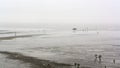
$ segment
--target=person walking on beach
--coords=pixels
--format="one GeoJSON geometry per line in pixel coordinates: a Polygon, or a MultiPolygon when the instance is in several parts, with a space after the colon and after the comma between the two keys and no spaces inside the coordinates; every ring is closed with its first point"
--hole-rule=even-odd
{"type": "Polygon", "coordinates": [[[94,62],[96,62],[98,57],[97,53],[96,55],[95,53],[95,58],[94,62]]]}
{"type": "Polygon", "coordinates": [[[77,68],[80,68],[80,64],[77,64],[77,68]]]}
{"type": "Polygon", "coordinates": [[[113,59],[113,63],[115,64],[115,59],[113,59]]]}
{"type": "Polygon", "coordinates": [[[74,63],[75,68],[77,67],[77,63],[74,63]]]}
{"type": "Polygon", "coordinates": [[[99,59],[99,63],[101,63],[102,55],[99,55],[98,57],[99,59]]]}

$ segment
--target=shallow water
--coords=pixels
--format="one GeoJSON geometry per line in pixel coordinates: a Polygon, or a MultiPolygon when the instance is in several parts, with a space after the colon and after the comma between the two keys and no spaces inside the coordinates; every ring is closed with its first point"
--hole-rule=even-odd
{"type": "Polygon", "coordinates": [[[0,43],[0,50],[3,51],[7,51],[20,52],[26,55],[28,55],[40,58],[41,59],[45,59],[54,61],[59,62],[69,63],[72,64],[74,62],[78,62],[84,65],[85,64],[87,64],[89,62],[93,62],[94,60],[94,54],[101,54],[103,56],[102,60],[102,64],[104,64],[110,66],[114,66],[113,62],[111,61],[114,59],[116,59],[116,64],[114,64],[118,67],[120,63],[120,57],[119,59],[120,53],[120,32],[118,31],[99,31],[99,33],[98,35],[96,31],[91,31],[87,32],[78,32],[74,33],[70,32],[58,32],[47,35],[36,37],[22,38],[10,40],[2,41],[0,43]]]}

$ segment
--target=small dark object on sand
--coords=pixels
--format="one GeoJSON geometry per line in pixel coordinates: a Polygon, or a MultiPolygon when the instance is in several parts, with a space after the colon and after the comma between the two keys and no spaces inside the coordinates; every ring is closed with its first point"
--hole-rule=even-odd
{"type": "Polygon", "coordinates": [[[115,64],[115,59],[113,59],[113,63],[115,64]]]}
{"type": "Polygon", "coordinates": [[[107,68],[106,65],[105,68],[107,68]]]}
{"type": "Polygon", "coordinates": [[[49,64],[48,63],[47,68],[51,68],[53,67],[49,64]]]}

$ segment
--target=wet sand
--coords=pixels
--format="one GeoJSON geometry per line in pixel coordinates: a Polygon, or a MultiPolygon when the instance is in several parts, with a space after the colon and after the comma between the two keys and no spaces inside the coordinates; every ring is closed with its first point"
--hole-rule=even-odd
{"type": "Polygon", "coordinates": [[[18,60],[14,60],[6,58],[8,56],[6,55],[0,54],[0,68],[30,68],[30,67],[29,63],[22,63],[22,62],[18,60]]]}
{"type": "Polygon", "coordinates": [[[13,53],[4,51],[0,51],[1,54],[7,55],[7,58],[15,60],[19,60],[24,62],[22,63],[30,63],[31,66],[29,67],[34,68],[51,68],[46,66],[48,66],[48,64],[50,64],[52,68],[69,68],[73,65],[67,64],[65,64],[52,62],[48,60],[44,60],[38,59],[34,57],[25,56],[19,53],[13,53]]]}
{"type": "MultiPolygon", "coordinates": [[[[7,58],[15,60],[19,60],[23,62],[24,63],[29,63],[30,64],[30,68],[75,68],[73,65],[61,63],[58,63],[47,60],[42,60],[35,57],[26,56],[19,53],[14,52],[0,51],[0,55],[1,54],[7,55],[7,58]]],[[[82,68],[92,68],[90,67],[83,67],[85,66],[81,67],[82,68]]]]}

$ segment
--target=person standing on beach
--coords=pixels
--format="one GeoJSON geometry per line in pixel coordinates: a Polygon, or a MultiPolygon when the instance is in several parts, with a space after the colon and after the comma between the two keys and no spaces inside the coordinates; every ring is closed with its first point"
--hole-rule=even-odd
{"type": "Polygon", "coordinates": [[[98,57],[99,59],[99,63],[101,63],[102,55],[99,55],[98,57]]]}
{"type": "Polygon", "coordinates": [[[95,58],[94,62],[96,62],[98,57],[97,53],[96,55],[95,53],[95,58]]]}
{"type": "Polygon", "coordinates": [[[115,64],[115,59],[113,59],[113,63],[115,64]]]}
{"type": "Polygon", "coordinates": [[[77,63],[74,63],[75,68],[77,67],[77,63]]]}
{"type": "Polygon", "coordinates": [[[77,64],[77,68],[80,68],[80,64],[77,64]]]}

